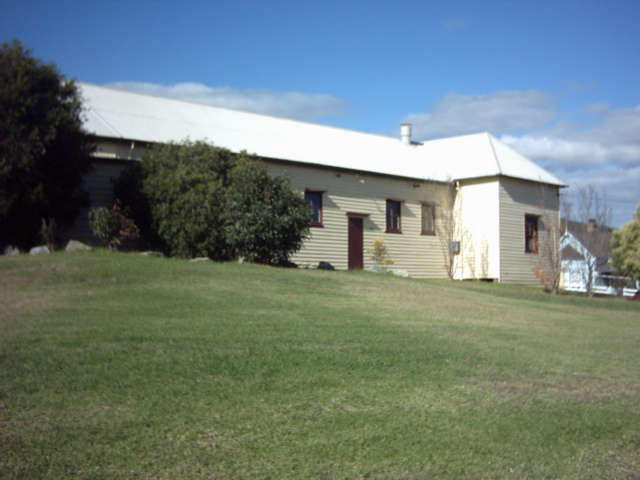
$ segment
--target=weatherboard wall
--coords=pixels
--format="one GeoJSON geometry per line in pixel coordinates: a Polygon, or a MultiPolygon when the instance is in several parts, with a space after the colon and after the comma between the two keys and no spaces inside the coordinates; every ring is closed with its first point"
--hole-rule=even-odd
{"type": "Polygon", "coordinates": [[[540,285],[540,280],[534,275],[534,269],[538,263],[547,261],[546,254],[550,248],[558,248],[549,243],[551,229],[557,228],[558,210],[558,187],[545,185],[501,176],[499,184],[500,206],[500,281],[508,283],[536,285],[540,285]],[[526,214],[539,216],[539,244],[538,253],[525,253],[525,218],[526,214]]]}
{"type": "Polygon", "coordinates": [[[368,251],[375,238],[382,236],[389,249],[389,256],[394,262],[392,268],[408,271],[411,276],[422,278],[445,278],[446,274],[441,246],[437,236],[421,234],[422,201],[433,201],[433,190],[425,182],[384,176],[369,175],[346,171],[269,162],[271,170],[276,173],[286,173],[290,176],[292,187],[301,193],[308,189],[323,190],[323,227],[312,227],[302,249],[292,257],[293,261],[302,266],[316,266],[321,261],[325,261],[340,269],[348,269],[348,221],[349,213],[364,217],[363,226],[364,267],[375,265],[368,251]],[[386,202],[388,198],[401,200],[401,219],[402,233],[386,233],[386,202]]]}

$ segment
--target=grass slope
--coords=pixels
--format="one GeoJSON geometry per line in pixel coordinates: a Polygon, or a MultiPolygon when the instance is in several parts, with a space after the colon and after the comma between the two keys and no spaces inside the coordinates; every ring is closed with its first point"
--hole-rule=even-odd
{"type": "Polygon", "coordinates": [[[352,272],[276,269],[250,265],[197,263],[102,252],[0,258],[0,478],[174,479],[239,478],[638,478],[640,471],[640,305],[615,299],[553,298],[534,289],[500,285],[423,281],[352,272]]]}

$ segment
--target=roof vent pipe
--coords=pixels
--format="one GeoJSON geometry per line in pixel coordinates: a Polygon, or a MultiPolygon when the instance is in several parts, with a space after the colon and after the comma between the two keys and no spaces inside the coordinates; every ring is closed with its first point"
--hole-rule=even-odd
{"type": "Polygon", "coordinates": [[[404,123],[406,124],[401,124],[401,140],[404,145],[411,145],[411,131],[412,125],[408,123],[404,123]]]}

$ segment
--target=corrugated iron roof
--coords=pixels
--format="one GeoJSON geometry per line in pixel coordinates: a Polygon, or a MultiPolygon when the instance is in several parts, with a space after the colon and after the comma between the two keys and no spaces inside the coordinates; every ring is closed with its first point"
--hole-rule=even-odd
{"type": "Polygon", "coordinates": [[[238,152],[243,150],[261,157],[279,159],[426,180],[445,181],[449,179],[458,180],[501,175],[555,185],[564,185],[561,180],[487,133],[482,133],[429,141],[416,145],[404,145],[400,139],[208,105],[83,83],[79,83],[86,110],[85,128],[89,132],[101,137],[150,142],[180,141],[186,139],[210,141],[216,145],[238,152]]]}

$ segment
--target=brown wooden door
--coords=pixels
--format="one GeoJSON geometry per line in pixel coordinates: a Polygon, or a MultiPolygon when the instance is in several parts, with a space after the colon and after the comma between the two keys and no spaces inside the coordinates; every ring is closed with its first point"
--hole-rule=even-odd
{"type": "Polygon", "coordinates": [[[348,269],[363,269],[363,217],[348,216],[348,269]]]}

